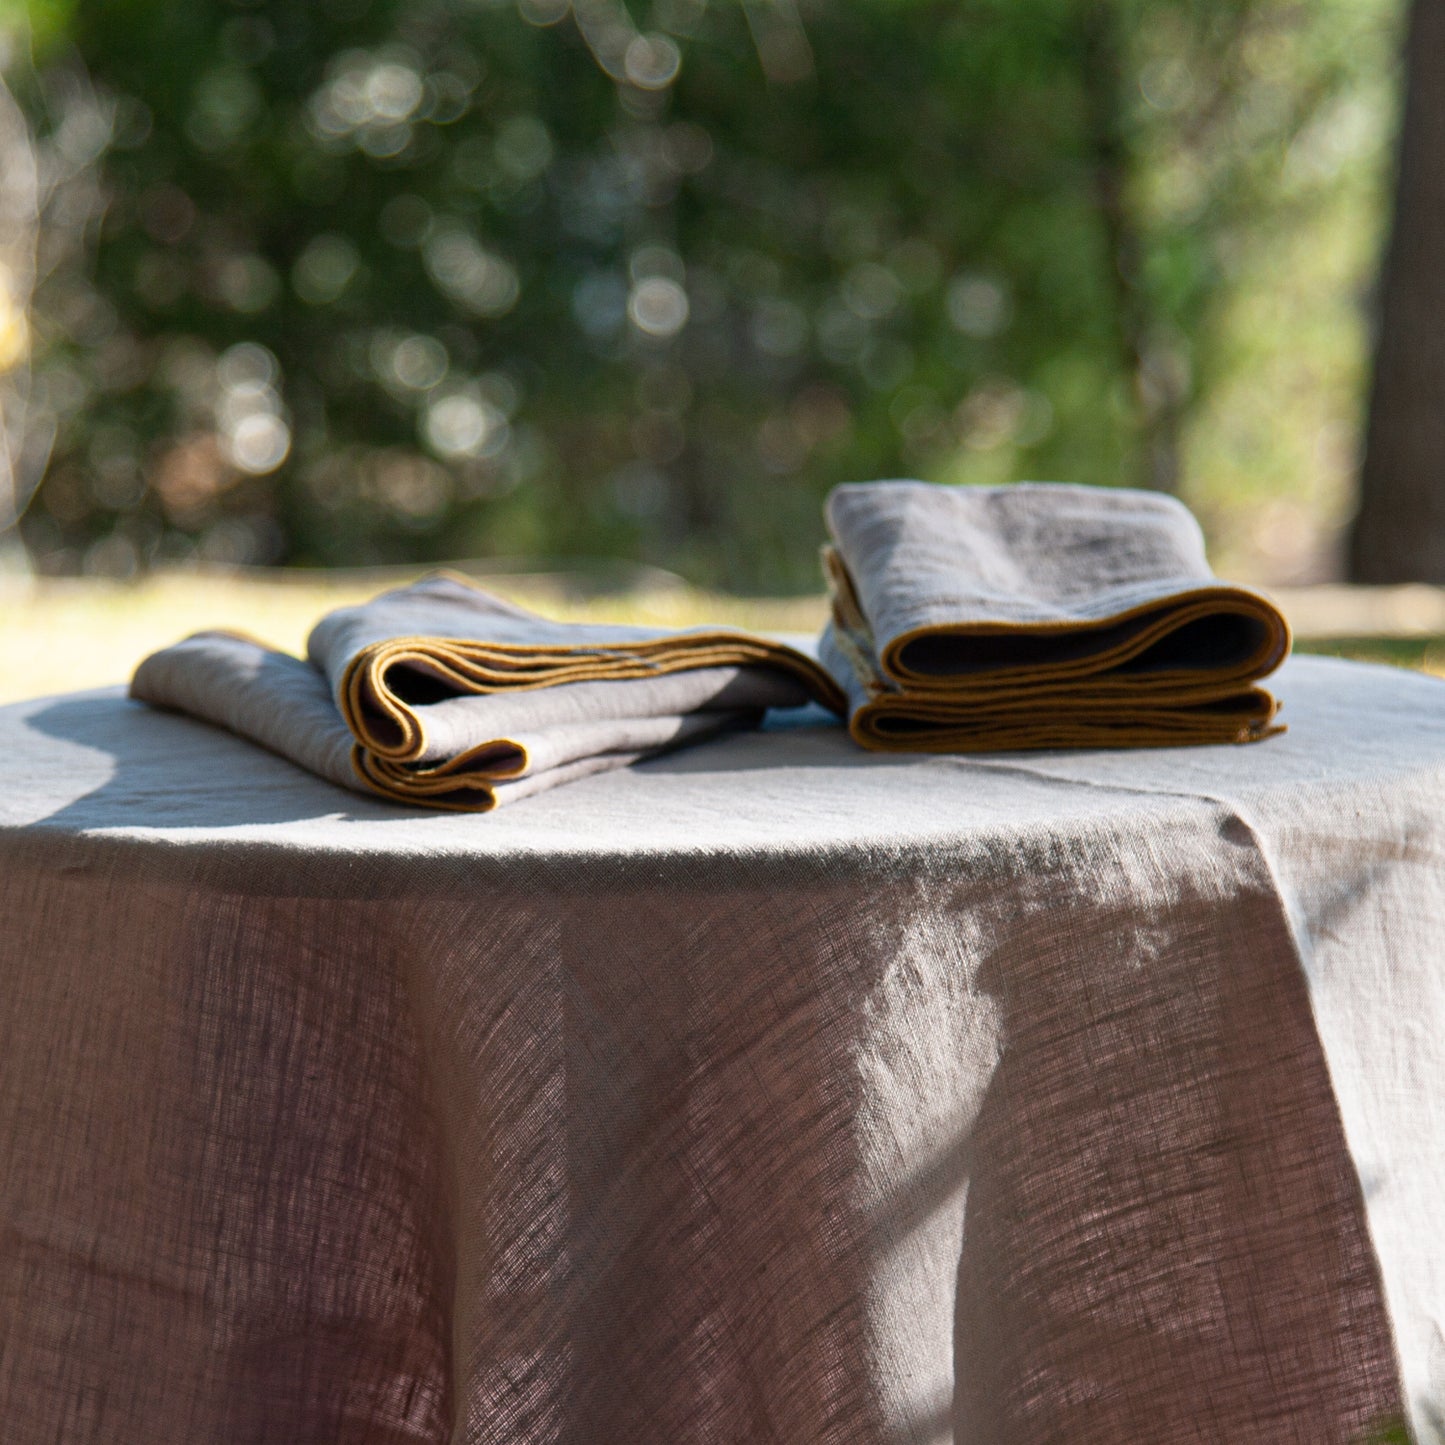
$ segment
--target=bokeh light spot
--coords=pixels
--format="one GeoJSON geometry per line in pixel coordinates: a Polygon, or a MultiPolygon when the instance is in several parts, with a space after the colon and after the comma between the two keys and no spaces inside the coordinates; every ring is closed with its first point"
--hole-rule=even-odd
{"type": "Polygon", "coordinates": [[[356,247],[345,237],[334,234],[325,234],[313,238],[298,257],[292,271],[292,286],[298,296],[308,303],[318,305],[334,302],[343,294],[359,270],[359,257],[356,247]]]}
{"type": "Polygon", "coordinates": [[[678,75],[681,63],[681,52],[673,40],[662,34],[637,35],[628,45],[624,57],[624,68],[627,79],[633,84],[645,90],[661,90],[672,84],[678,75]]]}
{"type": "Polygon", "coordinates": [[[240,418],[228,437],[228,456],[244,472],[260,475],[274,471],[284,461],[290,450],[291,436],[289,427],[283,419],[268,412],[254,412],[240,418]]]}
{"type": "Polygon", "coordinates": [[[671,338],[681,330],[688,320],[689,306],[687,294],[681,285],[666,277],[650,277],[634,285],[629,298],[627,312],[634,326],[648,336],[663,339],[671,338]]]}

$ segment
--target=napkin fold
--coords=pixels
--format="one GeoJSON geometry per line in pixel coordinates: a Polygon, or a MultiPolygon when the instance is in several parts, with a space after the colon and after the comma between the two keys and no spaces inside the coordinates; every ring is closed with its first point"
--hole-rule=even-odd
{"type": "Polygon", "coordinates": [[[838,685],[813,658],[778,641],[724,629],[671,630],[612,624],[572,624],[549,621],[453,576],[440,574],[324,617],[311,631],[306,662],[234,632],[202,632],[144,659],[131,682],[132,697],[218,723],[337,783],[403,801],[453,810],[488,811],[500,803],[760,720],[768,707],[798,707],[813,699],[840,713],[846,704],[838,685]]]}
{"type": "Polygon", "coordinates": [[[848,695],[851,734],[862,745],[876,750],[958,752],[1088,746],[1152,746],[1254,741],[1280,731],[1275,698],[1256,683],[1282,663],[1290,647],[1289,626],[1265,596],[1213,576],[1198,524],[1185,506],[1167,495],[1131,490],[1029,482],[988,489],[892,481],[839,486],[825,507],[832,543],[823,550],[832,610],[818,653],[848,695]]]}

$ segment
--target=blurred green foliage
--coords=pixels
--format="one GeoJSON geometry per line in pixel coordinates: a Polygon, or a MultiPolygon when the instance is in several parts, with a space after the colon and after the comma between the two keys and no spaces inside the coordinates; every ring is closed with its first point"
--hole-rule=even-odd
{"type": "Polygon", "coordinates": [[[255,0],[49,0],[37,16],[35,72],[10,78],[48,144],[88,105],[103,185],[92,214],[71,206],[83,240],[52,266],[37,297],[35,377],[59,422],[51,464],[22,532],[42,569],[123,572],[165,558],[352,564],[514,553],[616,555],[663,563],[705,584],[776,590],[815,585],[820,496],[836,481],[895,475],[990,483],[1028,476],[1179,489],[1219,531],[1248,502],[1246,548],[1305,509],[1325,526],[1345,507],[1360,366],[1359,281],[1369,270],[1391,100],[1394,0],[762,0],[255,0]]]}

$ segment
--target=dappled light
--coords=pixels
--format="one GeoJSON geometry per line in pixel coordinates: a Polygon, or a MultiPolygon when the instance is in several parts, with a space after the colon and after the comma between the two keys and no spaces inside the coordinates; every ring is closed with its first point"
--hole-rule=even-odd
{"type": "Polygon", "coordinates": [[[987,4],[566,0],[333,0],[302,7],[206,0],[193,6],[83,4],[9,43],[6,184],[20,185],[33,156],[33,196],[8,203],[24,234],[0,259],[0,369],[12,490],[28,565],[40,572],[122,576],[191,559],[371,566],[448,555],[610,555],[667,565],[702,583],[776,591],[812,586],[818,500],[832,483],[888,474],[990,484],[1033,476],[1164,488],[1191,502],[1225,561],[1267,580],[1318,580],[1337,571],[1358,433],[1366,332],[1359,304],[1377,245],[1396,8],[1389,0],[1303,9],[1275,0],[1232,6],[995,7],[987,4]]]}

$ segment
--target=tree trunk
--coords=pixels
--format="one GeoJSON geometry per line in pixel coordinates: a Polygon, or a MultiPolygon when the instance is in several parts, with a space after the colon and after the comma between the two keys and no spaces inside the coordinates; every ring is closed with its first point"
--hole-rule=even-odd
{"type": "Polygon", "coordinates": [[[1129,194],[1131,159],[1125,122],[1126,64],[1118,7],[1098,0],[1081,14],[1083,81],[1096,203],[1103,230],[1122,368],[1132,386],[1139,453],[1135,485],[1171,493],[1178,490],[1180,467],[1180,435],[1188,388],[1157,344],[1157,318],[1143,282],[1145,235],[1129,194]]]}
{"type": "Polygon", "coordinates": [[[1406,87],[1393,229],[1384,264],[1380,320],[1362,474],[1360,508],[1351,536],[1349,564],[1352,581],[1375,583],[1417,581],[1445,584],[1445,0],[1413,0],[1406,45],[1406,87]]]}

